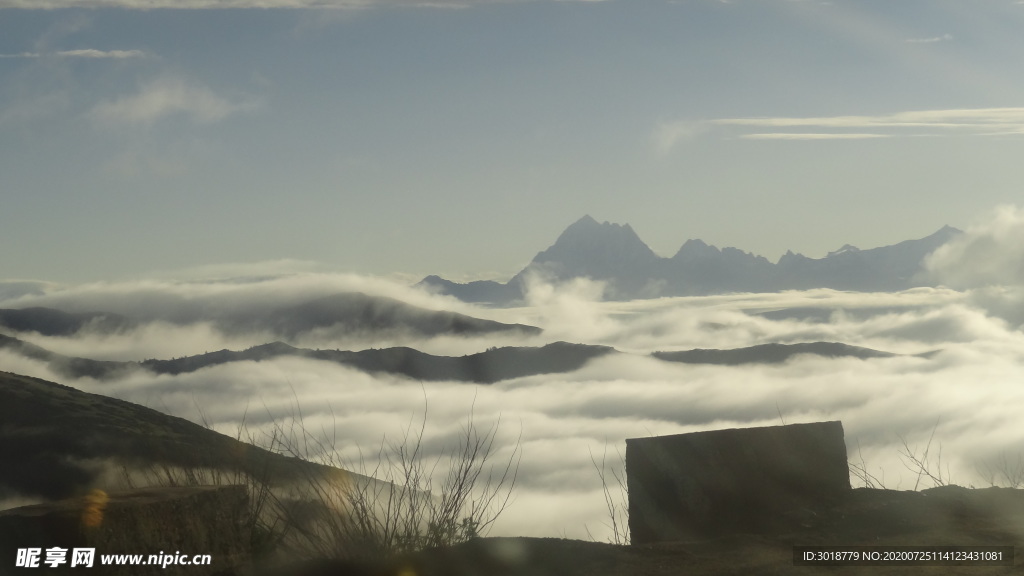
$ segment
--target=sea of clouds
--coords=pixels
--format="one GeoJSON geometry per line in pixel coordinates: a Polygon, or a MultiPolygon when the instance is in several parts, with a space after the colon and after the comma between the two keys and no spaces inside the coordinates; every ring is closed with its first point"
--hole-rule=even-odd
{"type": "Polygon", "coordinates": [[[290,345],[351,350],[404,344],[432,354],[461,355],[505,345],[535,346],[560,340],[613,346],[622,353],[600,357],[572,373],[524,377],[485,386],[460,382],[420,382],[389,375],[369,374],[333,364],[296,358],[226,364],[175,376],[138,372],[115,381],[68,380],[40,363],[0,350],[0,370],[35,376],[141,404],[234,434],[242,422],[252,430],[268,429],[299,418],[306,429],[336,437],[337,456],[350,463],[376,450],[383,438],[396,439],[425,419],[424,453],[436,456],[457,442],[470,418],[481,431],[497,425],[496,464],[521,456],[514,500],[490,534],[606,538],[611,534],[594,458],[621,469],[626,438],[728,428],[842,420],[850,458],[890,488],[931,487],[906,460],[908,452],[922,457],[930,439],[930,470],[949,482],[980,487],[1001,480],[989,472],[1024,455],[1024,253],[1024,210],[1005,206],[930,257],[926,269],[944,286],[893,293],[858,293],[819,290],[614,302],[601,301],[601,284],[583,279],[557,286],[534,281],[525,306],[489,309],[428,293],[391,280],[347,274],[305,273],[240,279],[160,280],[68,286],[22,283],[0,289],[0,308],[47,306],[70,311],[108,311],[140,319],[136,327],[113,335],[87,331],[74,337],[18,336],[64,355],[123,360],[178,357],[226,348],[241,349],[276,339],[262,333],[224,334],[216,328],[216,318],[342,292],[356,291],[396,298],[418,306],[543,327],[541,336],[455,337],[312,333],[290,345]],[[649,352],[831,340],[905,355],[871,360],[796,357],[781,365],[712,366],[667,363],[649,357],[649,352]],[[811,307],[827,311],[820,316],[763,317],[762,312],[811,307]]]}

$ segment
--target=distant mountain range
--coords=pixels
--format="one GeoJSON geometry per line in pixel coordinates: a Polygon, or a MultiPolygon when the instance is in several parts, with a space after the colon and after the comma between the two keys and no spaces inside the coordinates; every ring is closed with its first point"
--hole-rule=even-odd
{"type": "MultiPolygon", "coordinates": [[[[336,294],[307,301],[299,304],[238,312],[207,311],[207,317],[196,314],[149,318],[182,324],[200,320],[210,321],[224,333],[268,332],[279,338],[291,340],[315,330],[332,330],[344,335],[357,335],[372,333],[379,336],[395,333],[427,337],[443,335],[469,336],[505,332],[518,332],[528,336],[541,333],[540,328],[519,324],[509,324],[477,318],[455,312],[431,310],[411,305],[396,299],[353,292],[336,294]]],[[[84,330],[106,334],[136,327],[145,320],[104,312],[72,313],[52,308],[34,307],[22,309],[0,309],[0,328],[19,333],[36,332],[45,336],[70,336],[84,330]]]]}
{"type": "Polygon", "coordinates": [[[687,240],[671,258],[659,257],[642,241],[628,224],[599,223],[587,215],[568,227],[549,248],[537,254],[531,263],[506,283],[479,281],[461,284],[435,276],[427,276],[418,285],[439,293],[451,295],[464,301],[506,304],[523,299],[527,276],[534,275],[555,282],[584,277],[607,282],[606,299],[654,298],[664,296],[703,295],[736,292],[767,292],[791,289],[827,288],[857,291],[895,291],[932,284],[923,274],[922,262],[927,255],[959,234],[960,230],[946,226],[926,238],[865,250],[847,245],[819,260],[788,252],[777,262],[731,247],[720,249],[699,240],[687,240]]]}
{"type": "MultiPolygon", "coordinates": [[[[618,352],[613,347],[556,342],[539,347],[495,347],[482,352],[458,357],[436,356],[405,347],[351,351],[296,348],[281,342],[260,345],[241,351],[222,350],[204,354],[166,360],[153,359],[136,362],[101,361],[58,354],[16,338],[0,335],[0,348],[46,363],[51,370],[66,377],[77,378],[113,379],[141,370],[153,373],[174,375],[235,362],[269,360],[288,357],[310,359],[334,363],[371,373],[387,373],[425,381],[457,381],[487,384],[526,376],[572,372],[582,367],[590,360],[618,352]]],[[[893,357],[897,354],[839,343],[815,342],[788,344],[773,343],[728,350],[702,349],[668,352],[653,352],[650,356],[665,361],[697,364],[738,365],[756,363],[782,363],[799,354],[810,354],[829,358],[850,357],[864,359],[893,357]]],[[[919,354],[925,358],[933,353],[919,354]]]]}

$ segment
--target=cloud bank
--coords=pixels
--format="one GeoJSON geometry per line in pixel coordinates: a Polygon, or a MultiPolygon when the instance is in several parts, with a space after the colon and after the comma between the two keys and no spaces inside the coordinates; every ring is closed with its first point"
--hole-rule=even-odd
{"type": "Polygon", "coordinates": [[[927,270],[943,283],[958,289],[974,288],[998,285],[1011,286],[1024,284],[1024,209],[1013,206],[1003,206],[996,209],[992,215],[968,228],[964,234],[934,252],[926,262],[927,270]]]}
{"type": "MultiPolygon", "coordinates": [[[[1020,315],[1023,210],[1006,206],[968,230],[962,238],[935,253],[929,261],[930,272],[945,275],[965,288],[922,288],[896,293],[860,293],[819,290],[612,302],[599,301],[600,285],[585,280],[558,286],[535,284],[524,307],[491,310],[467,305],[378,278],[304,273],[267,278],[146,281],[64,287],[34,285],[12,290],[0,307],[52,306],[72,310],[107,310],[139,314],[146,321],[132,332],[114,336],[85,333],[66,339],[21,335],[35,344],[80,355],[169,357],[231,343],[201,320],[209,314],[244,311],[276,301],[297,302],[312,296],[353,289],[400,298],[420,305],[542,326],[545,335],[519,344],[537,345],[553,339],[614,346],[624,353],[598,358],[571,373],[530,376],[483,386],[458,382],[421,382],[300,358],[226,364],[175,376],[134,373],[115,381],[65,380],[38,362],[0,350],[0,368],[139,403],[196,421],[204,420],[232,435],[243,420],[256,431],[301,418],[304,427],[338,437],[337,456],[352,462],[425,417],[427,430],[426,454],[436,455],[457,438],[470,413],[479,427],[499,423],[497,462],[512,455],[519,440],[522,456],[517,495],[493,534],[605,538],[606,509],[590,456],[607,450],[613,463],[627,438],[718,429],[842,419],[851,456],[892,489],[910,489],[917,478],[898,455],[904,438],[909,448],[922,450],[933,430],[951,481],[962,485],[987,486],[984,469],[1021,454],[1024,426],[1018,414],[1024,401],[1024,334],[1012,314],[1020,315]],[[871,360],[798,356],[782,364],[729,366],[675,364],[648,357],[649,352],[832,340],[905,355],[871,360]]],[[[392,342],[456,354],[496,345],[489,337],[392,342]]],[[[323,346],[336,347],[338,335],[324,335],[323,346]]]]}

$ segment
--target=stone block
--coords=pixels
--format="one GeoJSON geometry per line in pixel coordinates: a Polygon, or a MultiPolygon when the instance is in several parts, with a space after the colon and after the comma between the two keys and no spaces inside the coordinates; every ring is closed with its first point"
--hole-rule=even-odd
{"type": "Polygon", "coordinates": [[[694,539],[739,532],[762,532],[776,529],[796,512],[811,510],[840,498],[850,490],[849,473],[842,423],[828,422],[702,432],[656,437],[630,439],[626,440],[626,469],[629,494],[629,523],[632,543],[694,539]]]}

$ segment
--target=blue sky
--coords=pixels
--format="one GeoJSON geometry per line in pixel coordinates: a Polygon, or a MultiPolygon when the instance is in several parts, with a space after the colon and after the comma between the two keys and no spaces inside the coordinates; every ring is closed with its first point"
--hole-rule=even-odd
{"type": "Polygon", "coordinates": [[[806,1],[790,0],[571,1],[49,0],[0,0],[0,278],[72,282],[122,279],[200,267],[267,262],[266,268],[507,278],[581,215],[630,224],[655,251],[670,256],[689,237],[755,252],[774,260],[788,248],[817,258],[847,242],[866,248],[924,236],[947,224],[964,227],[999,204],[1018,202],[1024,153],[1024,80],[1018,70],[1024,51],[1024,3],[1007,0],[806,1]]]}

